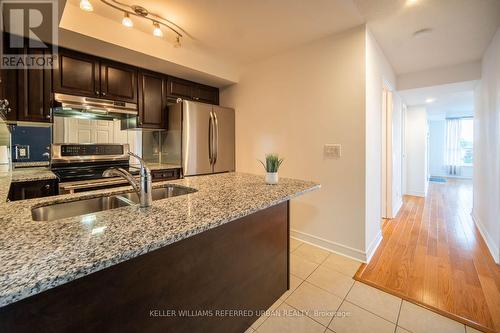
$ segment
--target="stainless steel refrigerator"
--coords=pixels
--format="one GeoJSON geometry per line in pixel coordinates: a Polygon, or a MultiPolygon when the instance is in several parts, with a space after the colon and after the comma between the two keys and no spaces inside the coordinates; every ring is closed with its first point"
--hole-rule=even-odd
{"type": "Polygon", "coordinates": [[[184,175],[187,176],[216,173],[231,171],[235,171],[235,116],[234,109],[202,103],[187,101],[183,101],[169,107],[169,131],[166,136],[171,138],[166,141],[174,144],[178,147],[167,147],[174,151],[178,148],[179,144],[178,140],[174,140],[176,136],[181,138],[180,149],[181,162],[184,175]]]}

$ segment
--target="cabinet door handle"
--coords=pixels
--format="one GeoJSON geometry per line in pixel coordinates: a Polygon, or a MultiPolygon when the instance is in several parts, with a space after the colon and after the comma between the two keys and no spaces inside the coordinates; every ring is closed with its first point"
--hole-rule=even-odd
{"type": "Polygon", "coordinates": [[[96,95],[99,95],[99,91],[97,89],[95,92],[96,95]]]}
{"type": "Polygon", "coordinates": [[[106,96],[106,93],[104,92],[101,93],[103,94],[101,95],[106,96]]]}
{"type": "Polygon", "coordinates": [[[46,190],[48,190],[52,187],[48,184],[44,186],[46,190]]]}

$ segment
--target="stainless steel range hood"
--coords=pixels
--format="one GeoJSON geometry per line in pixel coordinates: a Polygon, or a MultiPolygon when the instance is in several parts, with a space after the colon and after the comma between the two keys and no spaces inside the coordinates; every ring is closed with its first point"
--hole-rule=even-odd
{"type": "Polygon", "coordinates": [[[133,118],[138,116],[138,109],[137,104],[97,98],[86,97],[71,95],[57,93],[53,95],[55,101],[52,110],[53,116],[74,117],[103,120],[124,119],[133,118]]]}

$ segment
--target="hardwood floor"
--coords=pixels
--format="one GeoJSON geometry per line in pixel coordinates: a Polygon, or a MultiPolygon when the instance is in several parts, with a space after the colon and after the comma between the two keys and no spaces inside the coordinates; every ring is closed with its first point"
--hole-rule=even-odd
{"type": "Polygon", "coordinates": [[[500,332],[500,266],[496,265],[470,215],[472,204],[472,185],[470,181],[450,179],[447,183],[430,183],[428,195],[425,199],[420,197],[406,196],[402,207],[396,218],[382,221],[383,240],[369,264],[363,264],[356,273],[355,279],[420,305],[468,325],[487,332],[500,332]]]}

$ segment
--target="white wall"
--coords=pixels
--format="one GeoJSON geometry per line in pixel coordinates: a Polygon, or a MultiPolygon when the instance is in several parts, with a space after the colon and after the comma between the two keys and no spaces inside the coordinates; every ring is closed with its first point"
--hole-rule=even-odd
{"type": "Polygon", "coordinates": [[[500,28],[495,35],[483,58],[482,65],[482,80],[475,92],[476,97],[474,139],[474,160],[473,217],[487,244],[496,262],[500,264],[500,142],[500,28]]]}
{"type": "MultiPolygon", "coordinates": [[[[370,258],[382,238],[381,231],[381,221],[382,213],[381,208],[382,204],[381,200],[382,188],[382,131],[387,129],[382,124],[386,116],[391,119],[393,115],[383,115],[383,105],[382,98],[384,85],[391,90],[395,89],[396,81],[394,72],[372,34],[368,29],[365,36],[366,50],[365,63],[366,61],[366,95],[365,152],[366,156],[365,181],[365,200],[366,204],[365,219],[366,229],[365,236],[366,240],[365,247],[370,258]]],[[[392,130],[390,131],[389,140],[392,140],[392,130]]]]}
{"type": "Polygon", "coordinates": [[[446,129],[446,120],[443,119],[439,120],[433,120],[429,121],[429,170],[430,176],[445,176],[447,175],[446,171],[444,153],[445,155],[446,129]]]}
{"type": "Polygon", "coordinates": [[[373,37],[363,26],[310,43],[249,66],[241,76],[239,83],[221,91],[221,104],[236,108],[236,170],[263,174],[257,159],[262,159],[266,153],[277,152],[286,159],[280,174],[284,176],[306,179],[312,179],[321,183],[323,189],[291,201],[291,227],[293,236],[343,254],[365,261],[369,259],[381,239],[380,225],[381,215],[381,149],[382,87],[384,81],[395,88],[395,74],[373,37]],[[323,155],[323,148],[326,143],[342,143],[342,157],[338,159],[326,159],[323,155]]]}
{"type": "Polygon", "coordinates": [[[236,171],[264,174],[258,159],[263,159],[266,153],[277,152],[286,159],[279,173],[285,177],[315,180],[323,185],[320,190],[291,201],[291,221],[292,235],[307,241],[361,260],[366,260],[365,216],[365,27],[359,27],[341,34],[328,37],[297,48],[249,66],[241,76],[239,83],[221,91],[221,104],[236,107],[236,171]],[[323,146],[327,143],[342,143],[342,157],[338,159],[324,159],[323,146]]]}
{"type": "Polygon", "coordinates": [[[402,74],[397,77],[397,90],[403,90],[434,86],[466,81],[477,80],[481,78],[481,61],[476,61],[474,62],[465,63],[447,67],[435,68],[418,72],[414,72],[402,74]]]}
{"type": "Polygon", "coordinates": [[[410,195],[421,196],[425,196],[427,192],[428,181],[427,170],[427,113],[425,107],[408,107],[406,113],[405,132],[406,154],[406,186],[405,193],[410,195]]]}

